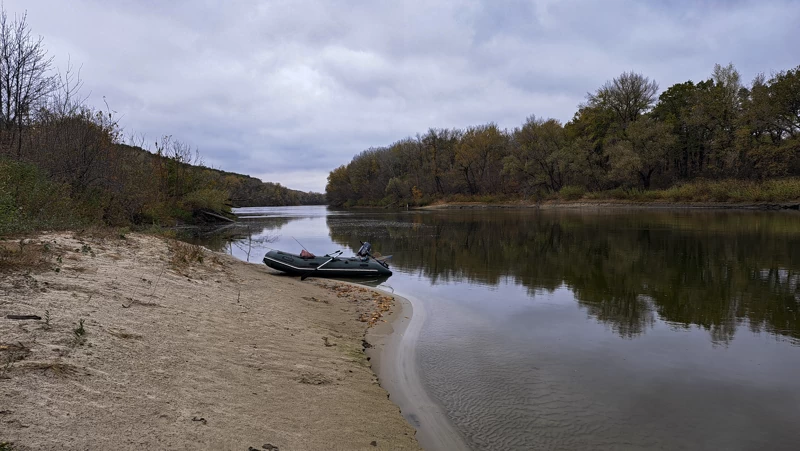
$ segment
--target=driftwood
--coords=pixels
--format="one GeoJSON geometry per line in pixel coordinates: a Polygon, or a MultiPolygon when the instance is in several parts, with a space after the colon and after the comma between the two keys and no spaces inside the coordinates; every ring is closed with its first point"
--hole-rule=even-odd
{"type": "Polygon", "coordinates": [[[39,320],[43,319],[40,316],[36,315],[16,315],[10,314],[6,316],[7,319],[16,320],[39,320]]]}
{"type": "Polygon", "coordinates": [[[200,210],[200,212],[208,216],[225,221],[233,223],[235,220],[226,217],[206,210],[200,210]]]}

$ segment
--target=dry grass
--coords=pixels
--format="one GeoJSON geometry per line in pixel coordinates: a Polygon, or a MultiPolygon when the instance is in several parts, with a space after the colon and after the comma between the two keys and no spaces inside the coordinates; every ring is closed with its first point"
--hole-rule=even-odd
{"type": "Polygon", "coordinates": [[[191,244],[175,240],[172,240],[169,245],[171,253],[170,264],[176,269],[181,269],[195,263],[203,263],[205,255],[204,249],[200,245],[191,244]]]}
{"type": "Polygon", "coordinates": [[[613,199],[640,202],[721,202],[744,203],[777,202],[796,202],[800,200],[800,178],[788,178],[763,181],[762,182],[730,179],[726,180],[698,180],[679,184],[663,190],[619,189],[606,191],[587,193],[584,198],[595,200],[613,199]]]}
{"type": "Polygon", "coordinates": [[[108,329],[107,332],[111,335],[119,338],[126,339],[139,339],[143,338],[142,335],[123,331],[121,330],[108,329]]]}
{"type": "Polygon", "coordinates": [[[15,344],[0,344],[0,378],[6,378],[14,363],[25,359],[31,353],[31,349],[21,343],[15,344]]]}
{"type": "Polygon", "coordinates": [[[0,241],[0,272],[20,271],[42,269],[49,266],[54,256],[51,245],[47,243],[40,243],[25,239],[10,241],[0,241]]]}
{"type": "Polygon", "coordinates": [[[706,181],[698,181],[677,186],[663,191],[662,197],[674,201],[706,201],[729,202],[785,202],[796,201],[800,199],[800,179],[778,179],[761,182],[734,180],[706,181]]]}
{"type": "Polygon", "coordinates": [[[122,228],[121,227],[99,226],[90,226],[76,231],[74,234],[74,238],[79,239],[94,239],[98,240],[117,239],[126,239],[126,235],[130,233],[130,229],[126,227],[122,228]]]}
{"type": "Polygon", "coordinates": [[[17,343],[15,344],[0,344],[0,355],[4,355],[2,361],[11,363],[25,359],[31,352],[30,348],[21,343],[17,343]]]}
{"type": "Polygon", "coordinates": [[[32,362],[24,365],[20,365],[19,369],[23,371],[40,371],[44,373],[51,373],[57,376],[69,376],[79,374],[80,372],[79,368],[71,364],[60,362],[32,362]]]}
{"type": "Polygon", "coordinates": [[[15,344],[0,344],[0,352],[24,353],[26,356],[30,351],[30,349],[21,343],[15,344]]]}

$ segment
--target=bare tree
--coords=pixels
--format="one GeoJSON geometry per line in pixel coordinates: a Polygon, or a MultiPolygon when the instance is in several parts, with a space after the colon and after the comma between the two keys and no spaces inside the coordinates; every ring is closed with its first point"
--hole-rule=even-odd
{"type": "Polygon", "coordinates": [[[55,79],[53,89],[49,98],[47,113],[55,115],[59,117],[67,117],[79,114],[85,105],[89,96],[81,94],[81,90],[83,86],[83,81],[81,77],[81,66],[76,70],[72,64],[70,58],[64,71],[59,70],[55,79]]]}
{"type": "Polygon", "coordinates": [[[0,133],[6,134],[6,143],[16,146],[17,157],[21,157],[23,127],[28,125],[37,104],[45,102],[48,96],[53,92],[57,85],[58,76],[51,73],[53,58],[48,56],[41,37],[33,37],[26,21],[26,13],[10,20],[5,10],[0,8],[0,133]]]}
{"type": "Polygon", "coordinates": [[[643,75],[632,72],[625,72],[618,77],[607,82],[594,93],[586,94],[590,106],[610,109],[616,116],[624,129],[629,124],[635,121],[653,106],[657,98],[658,84],[643,75]]]}

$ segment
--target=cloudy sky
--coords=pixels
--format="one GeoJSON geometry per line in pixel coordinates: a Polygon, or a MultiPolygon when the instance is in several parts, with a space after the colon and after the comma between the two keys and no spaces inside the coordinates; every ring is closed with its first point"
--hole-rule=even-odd
{"type": "Polygon", "coordinates": [[[199,149],[207,165],[280,183],[294,189],[324,191],[328,172],[369,147],[383,146],[434,127],[464,127],[491,122],[512,130],[532,114],[568,121],[588,93],[624,71],[636,70],[657,81],[663,90],[676,82],[708,78],[715,64],[733,62],[747,81],[759,72],[789,69],[800,65],[800,0],[739,0],[560,0],[351,0],[233,0],[229,1],[171,0],[3,0],[5,10],[11,15],[27,12],[30,29],[40,36],[59,67],[69,59],[80,66],[90,104],[103,107],[103,98],[121,115],[126,134],[144,135],[149,143],[166,133],[199,149]]]}

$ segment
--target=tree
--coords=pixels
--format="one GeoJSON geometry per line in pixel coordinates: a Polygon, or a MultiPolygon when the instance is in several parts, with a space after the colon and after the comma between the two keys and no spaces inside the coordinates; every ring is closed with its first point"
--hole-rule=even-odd
{"type": "Polygon", "coordinates": [[[656,99],[656,94],[658,90],[658,84],[643,75],[632,72],[625,72],[618,77],[607,82],[594,93],[587,93],[588,105],[611,110],[623,129],[627,128],[628,124],[635,121],[652,107],[656,99]]]}
{"type": "Polygon", "coordinates": [[[632,150],[638,158],[638,163],[635,168],[641,184],[644,189],[649,189],[653,173],[666,165],[670,149],[674,146],[676,139],[672,133],[668,124],[651,120],[642,120],[632,124],[627,131],[632,150]]]}
{"type": "Polygon", "coordinates": [[[16,156],[21,158],[23,126],[27,125],[38,103],[43,103],[47,96],[56,89],[57,76],[50,73],[53,59],[47,56],[42,37],[34,38],[27,24],[25,14],[10,21],[5,10],[0,7],[0,133],[4,134],[4,144],[16,146],[16,156]]]}
{"type": "Polygon", "coordinates": [[[742,85],[739,74],[731,64],[724,67],[718,64],[714,67],[712,78],[695,84],[690,81],[673,85],[662,94],[652,111],[653,119],[671,124],[672,132],[677,136],[677,142],[669,159],[676,178],[690,179],[699,176],[709,176],[713,177],[732,176],[741,168],[740,156],[736,149],[737,129],[741,124],[742,109],[749,93],[742,85]]]}
{"type": "Polygon", "coordinates": [[[424,164],[426,178],[432,178],[432,187],[431,191],[437,194],[444,194],[446,190],[446,174],[449,168],[453,165],[455,158],[455,147],[461,136],[460,131],[453,129],[435,129],[431,128],[424,136],[418,136],[417,140],[423,150],[424,164]]]}
{"type": "Polygon", "coordinates": [[[342,186],[349,186],[349,197],[339,203],[374,205],[395,203],[409,196],[415,200],[445,199],[451,195],[509,194],[526,196],[559,191],[565,186],[577,185],[592,191],[602,191],[623,186],[648,188],[667,186],[681,180],[704,178],[766,178],[800,174],[800,67],[775,74],[768,80],[763,76],[757,77],[749,89],[734,66],[717,64],[707,80],[674,84],[655,100],[659,85],[640,74],[626,72],[599,88],[566,124],[530,117],[511,134],[492,123],[463,130],[430,129],[424,134],[398,141],[387,148],[372,149],[356,156],[351,163],[334,171],[332,180],[347,180],[346,184],[329,184],[329,196],[339,199],[342,186]]]}
{"type": "Polygon", "coordinates": [[[385,191],[386,195],[390,196],[394,204],[395,203],[405,201],[411,197],[411,188],[408,183],[399,177],[393,177],[388,181],[385,191]]]}
{"type": "Polygon", "coordinates": [[[778,72],[769,81],[769,97],[774,103],[774,126],[782,132],[782,137],[789,138],[795,138],[800,136],[800,65],[792,70],[778,72]]]}
{"type": "Polygon", "coordinates": [[[385,195],[385,188],[388,181],[387,173],[381,170],[381,161],[380,156],[389,150],[386,148],[371,148],[361,153],[348,165],[347,169],[350,179],[350,184],[356,195],[356,200],[361,200],[367,203],[378,203],[385,195]]]}
{"type": "Polygon", "coordinates": [[[736,131],[741,119],[742,105],[748,94],[741,84],[740,76],[732,64],[723,67],[716,63],[711,79],[697,84],[696,97],[687,122],[698,132],[700,141],[700,152],[699,171],[713,177],[736,176],[738,156],[736,149],[736,131]]]}
{"type": "Polygon", "coordinates": [[[677,140],[669,159],[669,165],[672,171],[673,178],[688,178],[699,169],[698,157],[702,155],[703,150],[698,127],[692,125],[689,120],[693,109],[698,99],[698,88],[691,80],[683,83],[678,83],[670,87],[659,96],[658,102],[652,110],[651,117],[655,120],[669,125],[677,140]]]}
{"type": "Polygon", "coordinates": [[[568,168],[564,161],[560,158],[559,151],[565,147],[566,136],[562,125],[555,119],[538,119],[534,116],[530,116],[522,127],[515,130],[513,134],[514,150],[504,161],[506,171],[518,178],[522,177],[526,180],[523,184],[534,188],[542,186],[553,192],[557,192],[564,186],[568,168]]]}
{"type": "Polygon", "coordinates": [[[721,96],[727,107],[733,110],[737,109],[740,104],[741,94],[743,87],[740,74],[731,63],[724,67],[717,63],[714,67],[712,74],[712,79],[722,90],[721,96]]]}
{"type": "Polygon", "coordinates": [[[354,192],[350,183],[350,178],[346,166],[343,165],[330,172],[326,188],[326,197],[329,203],[334,206],[342,206],[350,201],[354,200],[354,192]]]}
{"type": "Polygon", "coordinates": [[[749,96],[743,99],[741,119],[737,125],[737,148],[745,176],[758,178],[781,176],[792,172],[800,154],[797,150],[797,141],[800,137],[800,69],[776,73],[768,82],[763,74],[756,76],[749,92],[749,96]]]}
{"type": "Polygon", "coordinates": [[[499,175],[501,171],[501,162],[506,150],[508,137],[493,122],[486,125],[468,128],[455,150],[455,162],[462,175],[470,194],[483,194],[489,192],[491,188],[500,188],[498,181],[495,176],[499,175]]]}

